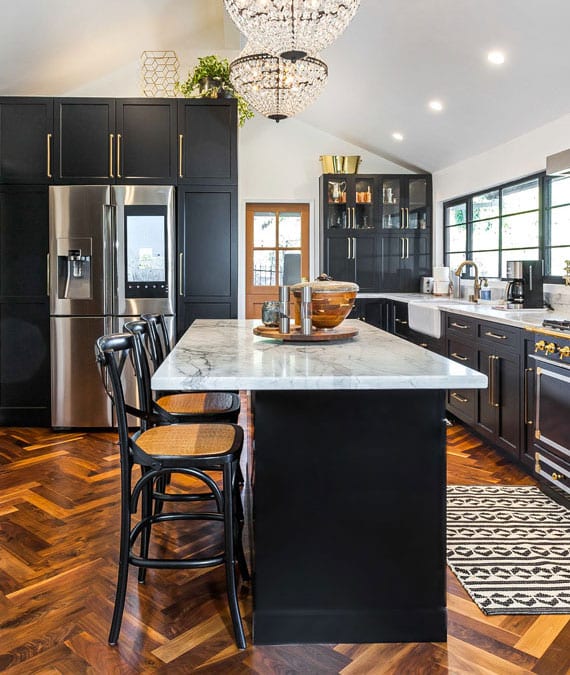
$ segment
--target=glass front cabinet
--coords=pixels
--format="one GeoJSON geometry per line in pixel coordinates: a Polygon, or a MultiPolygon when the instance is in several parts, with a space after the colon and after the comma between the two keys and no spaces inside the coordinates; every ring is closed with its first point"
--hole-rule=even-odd
{"type": "Polygon", "coordinates": [[[325,217],[324,221],[328,230],[371,230],[377,228],[377,212],[376,203],[377,199],[376,176],[337,174],[323,176],[323,203],[325,210],[325,217]]]}
{"type": "Polygon", "coordinates": [[[427,230],[431,224],[429,219],[431,207],[431,181],[429,176],[423,175],[417,176],[411,175],[403,176],[382,176],[380,180],[381,210],[381,229],[386,230],[427,230]]]}

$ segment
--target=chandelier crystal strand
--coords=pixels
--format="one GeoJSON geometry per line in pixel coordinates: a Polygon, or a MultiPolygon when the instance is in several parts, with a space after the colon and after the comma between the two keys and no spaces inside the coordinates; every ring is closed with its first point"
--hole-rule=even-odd
{"type": "Polygon", "coordinates": [[[293,61],[288,61],[267,53],[249,53],[233,61],[230,66],[230,80],[235,89],[252,107],[263,115],[278,122],[283,119],[293,116],[303,110],[318,97],[327,80],[328,72],[327,65],[319,59],[309,56],[293,61]]]}
{"type": "Polygon", "coordinates": [[[251,41],[263,46],[265,51],[275,56],[280,55],[283,59],[293,60],[318,52],[332,43],[345,29],[355,14],[360,4],[360,0],[224,0],[226,9],[239,30],[251,41]]]}

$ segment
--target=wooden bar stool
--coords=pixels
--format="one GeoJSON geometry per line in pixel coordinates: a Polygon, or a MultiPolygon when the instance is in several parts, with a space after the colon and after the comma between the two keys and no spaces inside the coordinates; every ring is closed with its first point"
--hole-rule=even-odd
{"type": "Polygon", "coordinates": [[[247,647],[237,597],[237,565],[245,579],[249,578],[241,542],[241,525],[238,518],[239,493],[236,476],[243,439],[243,429],[232,423],[208,424],[175,424],[152,426],[153,413],[149,403],[151,396],[145,350],[138,334],[126,333],[103,336],[96,341],[96,357],[103,374],[107,392],[113,402],[116,413],[119,438],[121,471],[121,527],[118,576],[114,609],[108,643],[114,645],[118,641],[125,601],[129,566],[139,567],[139,582],[144,582],[146,569],[193,569],[224,564],[228,601],[237,646],[241,649],[247,647]],[[185,558],[149,556],[153,527],[159,523],[169,523],[178,528],[186,521],[205,521],[220,521],[223,526],[223,550],[217,555],[197,555],[185,558]],[[201,482],[214,497],[210,511],[195,510],[193,493],[164,494],[155,488],[162,485],[166,476],[189,476],[201,482]],[[122,365],[127,357],[132,360],[137,380],[139,407],[126,403],[121,378],[122,365]],[[141,429],[131,434],[127,425],[127,413],[141,418],[141,429]],[[222,470],[222,488],[207,472],[222,470]],[[167,511],[153,509],[155,502],[169,502],[172,508],[167,511]],[[132,474],[135,466],[140,466],[141,474],[138,479],[132,474]],[[138,555],[134,550],[137,543],[141,545],[138,555]]]}

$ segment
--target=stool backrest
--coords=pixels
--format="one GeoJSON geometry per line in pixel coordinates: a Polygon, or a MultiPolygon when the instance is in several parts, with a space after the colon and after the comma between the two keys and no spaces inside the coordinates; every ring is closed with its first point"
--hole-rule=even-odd
{"type": "Polygon", "coordinates": [[[149,351],[155,370],[159,366],[170,351],[170,339],[166,322],[164,315],[160,314],[142,314],[141,319],[147,323],[149,331],[148,335],[149,339],[148,343],[149,347],[149,351]]]}

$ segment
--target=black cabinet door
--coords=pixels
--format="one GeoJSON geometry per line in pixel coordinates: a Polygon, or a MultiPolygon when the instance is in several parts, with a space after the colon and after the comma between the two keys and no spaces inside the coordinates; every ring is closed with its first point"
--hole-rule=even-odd
{"type": "Polygon", "coordinates": [[[0,183],[23,183],[34,184],[51,182],[53,172],[52,161],[53,139],[53,98],[31,98],[8,97],[0,99],[0,183]]]}
{"type": "Polygon", "coordinates": [[[49,307],[47,293],[48,213],[48,186],[0,186],[0,425],[49,425],[50,411],[49,307]]]}
{"type": "Polygon", "coordinates": [[[233,187],[203,187],[191,189],[179,190],[178,201],[179,261],[178,334],[181,335],[195,318],[237,318],[237,189],[233,187]]]}
{"type": "Polygon", "coordinates": [[[378,237],[374,234],[367,234],[360,232],[352,238],[352,254],[355,265],[355,280],[359,287],[360,291],[375,291],[378,287],[378,237]]]}
{"type": "Polygon", "coordinates": [[[115,181],[116,166],[115,147],[115,99],[68,99],[55,99],[54,106],[55,127],[54,131],[55,151],[55,181],[59,183],[107,183],[115,181]]]}
{"type": "Polygon", "coordinates": [[[347,281],[356,282],[356,266],[352,251],[354,243],[354,238],[349,236],[336,236],[325,239],[326,253],[326,257],[324,271],[335,280],[347,281]]]}
{"type": "Polygon", "coordinates": [[[137,183],[170,184],[176,183],[177,159],[176,133],[177,107],[176,101],[157,99],[117,99],[116,104],[115,173],[118,184],[136,181],[137,183]]]}
{"type": "Polygon", "coordinates": [[[178,118],[179,168],[178,183],[212,185],[237,185],[237,111],[235,99],[204,100],[196,99],[179,101],[178,118]]]}

